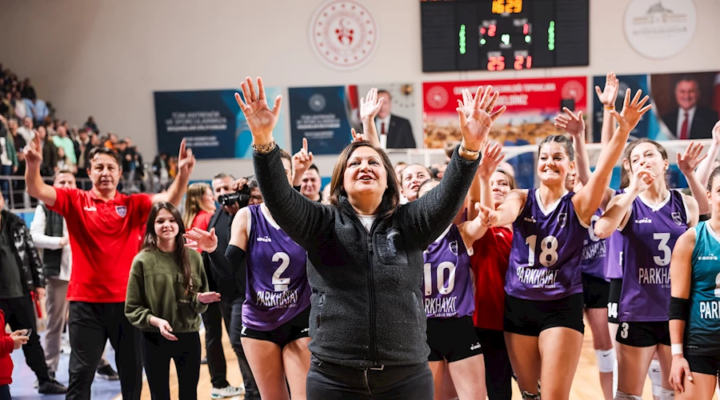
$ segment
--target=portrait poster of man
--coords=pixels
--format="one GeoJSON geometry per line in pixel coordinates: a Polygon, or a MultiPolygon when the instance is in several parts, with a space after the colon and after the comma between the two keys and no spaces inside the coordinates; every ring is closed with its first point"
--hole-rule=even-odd
{"type": "Polygon", "coordinates": [[[670,139],[689,140],[708,139],[712,137],[712,128],[718,120],[718,103],[720,99],[715,98],[715,86],[719,72],[701,72],[699,73],[664,74],[654,74],[650,75],[653,102],[656,108],[656,113],[664,126],[670,134],[670,139]]]}

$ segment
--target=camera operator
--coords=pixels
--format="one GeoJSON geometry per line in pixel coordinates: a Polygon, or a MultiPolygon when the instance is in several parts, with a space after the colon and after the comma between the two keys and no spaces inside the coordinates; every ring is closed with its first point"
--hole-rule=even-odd
{"type": "MultiPolygon", "coordinates": [[[[209,282],[210,290],[221,293],[221,302],[210,304],[206,312],[202,314],[205,331],[207,362],[213,388],[211,394],[212,398],[234,397],[243,393],[242,388],[235,388],[230,385],[226,378],[227,367],[222,344],[222,323],[223,319],[233,348],[237,356],[245,390],[245,399],[261,399],[250,368],[241,345],[240,332],[242,326],[241,317],[242,304],[245,297],[245,276],[237,276],[235,281],[224,280],[219,277],[212,265],[207,253],[202,253],[203,259],[209,282]]],[[[215,198],[220,205],[210,221],[207,230],[214,229],[218,238],[218,247],[224,252],[229,242],[230,236],[230,228],[234,215],[249,202],[249,188],[245,189],[239,193],[231,189],[235,178],[222,172],[213,178],[212,187],[215,198]]],[[[214,262],[228,262],[224,257],[214,262]]]]}

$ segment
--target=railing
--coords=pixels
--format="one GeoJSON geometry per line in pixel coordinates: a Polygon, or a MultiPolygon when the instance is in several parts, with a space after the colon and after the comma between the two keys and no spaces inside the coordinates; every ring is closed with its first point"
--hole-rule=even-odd
{"type": "MultiPolygon", "coordinates": [[[[0,175],[0,189],[5,199],[6,207],[10,210],[17,213],[29,212],[33,212],[38,203],[37,199],[30,197],[26,191],[25,179],[24,176],[4,176],[0,175]]],[[[130,180],[122,177],[117,188],[124,193],[138,193],[142,192],[151,193],[156,193],[160,191],[163,183],[157,177],[153,175],[151,170],[146,167],[144,173],[144,178],[138,178],[130,180]]],[[[79,189],[88,190],[92,188],[92,181],[88,178],[80,178],[76,177],[76,184],[79,189]]],[[[43,177],[43,181],[49,185],[53,185],[53,177],[43,177]]]]}

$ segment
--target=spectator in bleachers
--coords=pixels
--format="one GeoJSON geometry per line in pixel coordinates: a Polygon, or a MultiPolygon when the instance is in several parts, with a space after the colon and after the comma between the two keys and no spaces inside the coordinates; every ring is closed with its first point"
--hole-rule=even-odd
{"type": "MultiPolygon", "coordinates": [[[[4,116],[0,115],[0,176],[8,176],[17,172],[18,166],[18,161],[14,144],[13,138],[7,126],[7,122],[4,116]]],[[[0,190],[5,196],[9,196],[9,180],[5,179],[0,180],[0,190]]]]}
{"type": "Polygon", "coordinates": [[[66,157],[66,162],[70,168],[74,168],[77,163],[75,152],[75,145],[72,139],[68,136],[68,132],[65,126],[60,126],[57,130],[57,135],[52,137],[53,142],[58,148],[62,148],[66,157]]]}
{"type": "Polygon", "coordinates": [[[89,116],[87,120],[84,125],[84,128],[89,129],[97,134],[100,132],[96,123],[94,120],[93,116],[89,116]]]}
{"type": "Polygon", "coordinates": [[[80,131],[76,140],[75,139],[76,148],[77,170],[77,177],[85,178],[88,176],[86,170],[88,163],[88,155],[94,146],[92,145],[90,136],[88,132],[93,132],[88,129],[89,128],[85,128],[80,131]]]}
{"type": "Polygon", "coordinates": [[[37,132],[38,136],[40,137],[43,156],[43,162],[41,166],[41,175],[46,177],[54,175],[59,161],[59,152],[57,147],[48,135],[44,127],[40,127],[37,132]]]}
{"type": "Polygon", "coordinates": [[[22,84],[22,92],[21,94],[23,98],[34,99],[37,97],[36,92],[33,86],[31,85],[30,78],[25,78],[25,79],[22,84]]]}
{"type": "Polygon", "coordinates": [[[38,392],[42,394],[63,394],[68,390],[50,376],[43,349],[40,343],[35,316],[35,306],[31,293],[36,293],[41,301],[45,294],[42,264],[28,229],[23,219],[4,208],[4,198],[0,193],[0,266],[0,280],[3,284],[0,288],[0,306],[13,330],[26,329],[31,329],[28,342],[23,347],[23,351],[27,365],[32,369],[38,380],[38,392]]]}
{"type": "Polygon", "coordinates": [[[26,143],[29,143],[33,139],[35,135],[34,126],[32,118],[28,117],[22,117],[23,125],[17,129],[18,133],[22,136],[26,143]]]}
{"type": "Polygon", "coordinates": [[[156,156],[153,162],[152,167],[153,173],[160,183],[161,185],[166,183],[169,179],[169,170],[167,160],[167,154],[161,153],[156,156]]]}
{"type": "Polygon", "coordinates": [[[116,152],[117,152],[117,147],[119,140],[118,136],[116,134],[112,133],[108,133],[108,139],[104,141],[103,145],[107,148],[111,149],[116,152]]]}
{"type": "Polygon", "coordinates": [[[20,92],[15,91],[13,98],[13,105],[15,109],[15,116],[21,120],[26,117],[27,113],[26,106],[21,96],[20,92]]]}
{"type": "Polygon", "coordinates": [[[44,124],[45,120],[49,115],[49,110],[47,105],[45,101],[40,99],[35,98],[35,99],[31,98],[30,101],[32,114],[34,118],[35,124],[39,126],[44,124]]]}
{"type": "Polygon", "coordinates": [[[12,100],[12,92],[8,91],[2,95],[2,100],[0,100],[0,115],[7,119],[15,116],[15,111],[12,100]]]}

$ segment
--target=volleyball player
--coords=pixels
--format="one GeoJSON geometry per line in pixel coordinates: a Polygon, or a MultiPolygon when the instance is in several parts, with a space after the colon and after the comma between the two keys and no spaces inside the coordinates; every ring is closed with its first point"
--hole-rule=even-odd
{"type": "MultiPolygon", "coordinates": [[[[642,394],[643,384],[653,355],[657,349],[663,380],[660,398],[664,400],[672,398],[673,392],[668,381],[670,366],[670,342],[667,311],[670,298],[669,266],[672,250],[678,237],[698,222],[698,204],[693,198],[668,189],[664,177],[669,165],[666,150],[656,142],[646,139],[638,139],[628,145],[625,152],[632,175],[631,182],[624,194],[617,196],[611,200],[604,215],[595,224],[595,235],[605,239],[618,228],[623,234],[623,261],[624,273],[618,317],[621,323],[617,334],[618,350],[618,389],[615,399],[639,399],[642,394]]],[[[697,179],[692,171],[697,164],[700,147],[692,145],[685,156],[680,156],[678,164],[689,181],[697,179]]]]}
{"type": "MultiPolygon", "coordinates": [[[[473,243],[483,235],[487,229],[476,219],[458,225],[452,224],[430,245],[424,253],[423,301],[427,318],[427,343],[430,348],[429,363],[433,376],[436,400],[442,399],[444,369],[446,364],[459,399],[484,398],[486,394],[483,351],[474,328],[472,316],[475,310],[474,287],[470,258],[473,254],[473,243]]],[[[499,145],[486,147],[479,169],[494,171],[503,158],[499,145]]],[[[421,197],[439,184],[439,180],[427,180],[421,185],[417,197],[421,197]]]]}
{"type": "MultiPolygon", "coordinates": [[[[471,261],[475,279],[475,311],[473,317],[478,337],[482,346],[485,365],[485,380],[489,400],[510,400],[512,396],[512,370],[503,332],[503,319],[505,292],[504,287],[505,277],[508,267],[513,232],[511,226],[501,226],[486,229],[481,238],[475,241],[471,261]]],[[[498,168],[493,170],[479,167],[476,179],[477,185],[470,188],[469,198],[473,201],[478,202],[486,207],[495,209],[505,202],[507,195],[517,187],[513,176],[498,168]]],[[[469,218],[475,218],[474,203],[469,208],[469,218]]]]}
{"type": "MultiPolygon", "coordinates": [[[[581,267],[581,275],[586,316],[593,334],[593,346],[595,350],[601,387],[606,400],[611,400],[613,396],[613,372],[615,365],[615,356],[607,322],[607,308],[610,285],[605,276],[606,258],[606,241],[597,237],[593,231],[594,224],[600,217],[604,208],[614,192],[609,188],[604,191],[602,204],[592,217],[584,243],[581,267]]],[[[557,127],[571,134],[576,155],[576,173],[568,174],[566,190],[578,192],[589,179],[591,174],[589,157],[585,145],[585,125],[581,111],[574,115],[569,109],[564,108],[564,114],[560,114],[555,118],[557,127]]],[[[612,115],[604,123],[603,130],[611,125],[612,115]]]]}
{"type": "Polygon", "coordinates": [[[651,106],[643,107],[649,97],[640,100],[641,91],[631,101],[628,89],[622,114],[613,111],[613,115],[620,125],[613,138],[601,153],[597,167],[587,183],[578,193],[565,192],[566,175],[575,167],[572,145],[565,136],[549,136],[540,144],[537,171],[541,182],[540,189],[514,190],[496,211],[483,207],[484,220],[487,227],[504,226],[513,222],[514,232],[510,262],[506,278],[505,318],[504,323],[507,343],[512,365],[525,399],[540,399],[538,381],[541,380],[545,398],[567,399],[580,354],[584,329],[582,316],[583,302],[580,270],[584,233],[589,227],[595,211],[599,208],[613,168],[630,133],[641,117],[651,106]]]}
{"type": "Polygon", "coordinates": [[[677,399],[708,400],[713,398],[720,371],[720,343],[717,339],[720,332],[720,291],[717,284],[720,273],[720,205],[720,167],[710,174],[707,195],[710,201],[711,216],[708,221],[700,222],[695,228],[691,228],[679,238],[673,251],[670,271],[672,295],[669,314],[673,357],[670,378],[677,399]]]}
{"type": "MultiPolygon", "coordinates": [[[[242,344],[262,398],[279,399],[305,399],[305,381],[310,367],[309,334],[310,290],[306,273],[307,256],[304,249],[294,242],[277,224],[264,204],[252,205],[241,209],[233,220],[230,241],[226,255],[233,267],[233,271],[224,271],[224,276],[234,276],[238,269],[245,267],[246,283],[246,299],[243,305],[242,344]],[[290,394],[287,389],[286,378],[290,388],[290,394]]],[[[196,230],[187,234],[188,238],[199,243],[200,248],[214,257],[217,243],[214,233],[209,234],[196,230]]],[[[292,185],[292,165],[290,156],[283,151],[281,155],[288,182],[292,185]]],[[[251,180],[247,185],[257,188],[257,182],[251,180]]]]}

